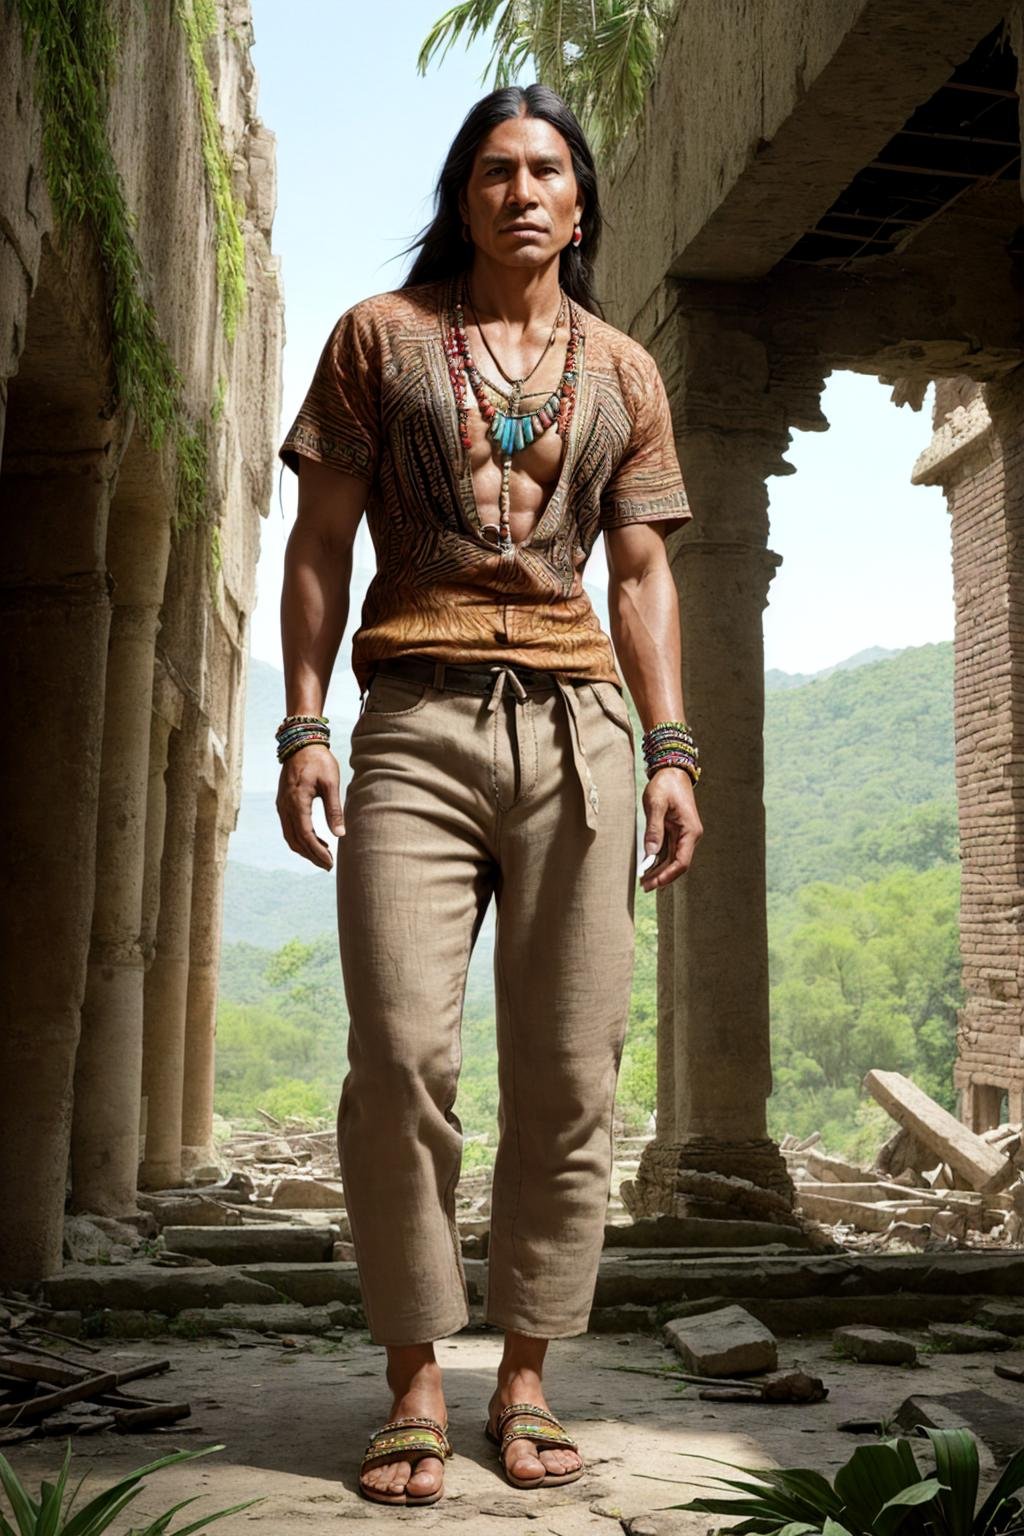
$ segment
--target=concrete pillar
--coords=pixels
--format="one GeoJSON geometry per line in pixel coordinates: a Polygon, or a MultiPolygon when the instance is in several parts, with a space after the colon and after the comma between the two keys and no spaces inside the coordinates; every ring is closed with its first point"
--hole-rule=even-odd
{"type": "Polygon", "coordinates": [[[159,904],[153,962],[146,973],[144,993],[145,1022],[143,1060],[143,1091],[146,1101],[145,1153],[139,1172],[139,1188],[156,1189],[178,1186],[182,1179],[182,1111],[194,844],[198,781],[196,743],[197,715],[193,702],[185,701],[181,728],[170,734],[166,780],[166,809],[160,869],[159,904]]]}
{"type": "Polygon", "coordinates": [[[170,520],[157,469],[136,441],[129,448],[120,472],[110,519],[107,559],[114,581],[114,603],[107,666],[107,710],[105,715],[97,837],[96,893],[81,1037],[75,1071],[75,1103],[72,1133],[72,1209],[116,1216],[134,1212],[139,1156],[139,1125],[143,1040],[144,958],[141,942],[155,647],[170,545],[170,520]]]}
{"type": "Polygon", "coordinates": [[[144,965],[140,942],[154,645],[158,626],[158,607],[119,605],[114,607],[108,667],[108,707],[105,719],[97,840],[99,850],[96,897],[80,1045],[75,1069],[75,1109],[72,1140],[72,1209],[116,1216],[134,1212],[139,1148],[139,1112],[142,1060],[144,965]]]}
{"type": "Polygon", "coordinates": [[[762,614],[779,556],[765,548],[768,530],[766,476],[789,471],[781,456],[788,442],[788,426],[770,389],[769,362],[762,343],[719,313],[684,304],[663,342],[662,372],[670,391],[683,471],[697,520],[670,541],[670,556],[680,598],[685,712],[701,749],[703,774],[697,793],[705,833],[690,870],[659,896],[659,1000],[657,1130],[623,1199],[635,1217],[665,1214],[782,1220],[792,1224],[793,1188],[777,1146],[766,1133],[766,1107],[771,1085],[763,782],[764,675],[762,614]]]}
{"type": "Polygon", "coordinates": [[[202,785],[197,813],[192,893],[191,927],[184,1072],[182,1126],[184,1170],[187,1175],[217,1162],[212,1133],[215,1078],[215,1046],[219,961],[222,931],[223,887],[230,829],[222,824],[221,796],[207,785],[202,785]]]}
{"type": "Polygon", "coordinates": [[[0,1232],[0,1283],[29,1283],[60,1270],[75,1058],[78,1043],[93,904],[96,827],[110,597],[102,560],[103,532],[109,503],[109,453],[86,448],[20,453],[13,389],[7,452],[0,482],[4,580],[0,597],[0,652],[4,659],[4,714],[9,740],[0,768],[0,797],[6,826],[17,834],[3,838],[0,877],[6,900],[0,935],[0,1232]]]}

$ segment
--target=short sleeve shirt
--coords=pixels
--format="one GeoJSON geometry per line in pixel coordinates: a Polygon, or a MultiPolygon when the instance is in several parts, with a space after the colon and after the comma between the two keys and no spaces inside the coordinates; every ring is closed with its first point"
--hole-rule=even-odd
{"type": "Polygon", "coordinates": [[[364,299],[343,314],[329,335],[304,401],[278,452],[295,472],[303,455],[367,481],[366,513],[378,563],[352,643],[352,667],[362,689],[379,661],[409,654],[461,665],[513,663],[597,681],[620,682],[611,646],[583,586],[582,573],[598,533],[632,523],[662,521],[675,528],[692,517],[677,458],[668,399],[657,366],[641,345],[579,306],[576,401],[558,480],[531,534],[504,558],[483,535],[468,458],[459,441],[457,409],[445,352],[455,285],[445,280],[364,299]]]}

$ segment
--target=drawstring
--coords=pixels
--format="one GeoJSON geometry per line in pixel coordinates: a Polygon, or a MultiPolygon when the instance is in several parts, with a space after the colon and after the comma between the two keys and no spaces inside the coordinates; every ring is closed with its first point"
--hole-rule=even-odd
{"type": "Polygon", "coordinates": [[[492,687],[487,707],[488,712],[494,712],[499,706],[503,697],[506,681],[509,680],[515,696],[519,702],[525,701],[528,697],[526,690],[517,674],[509,667],[505,665],[497,665],[489,669],[495,676],[495,681],[492,687]]]}

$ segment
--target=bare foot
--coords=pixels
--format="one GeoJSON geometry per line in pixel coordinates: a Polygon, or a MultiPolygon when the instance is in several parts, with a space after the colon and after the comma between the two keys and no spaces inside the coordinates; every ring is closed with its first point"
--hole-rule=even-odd
{"type": "MultiPolygon", "coordinates": [[[[425,1350],[432,1352],[432,1346],[408,1346],[405,1356],[419,1354],[419,1359],[402,1359],[403,1348],[390,1346],[387,1379],[393,1393],[393,1400],[388,1419],[411,1416],[428,1416],[443,1426],[447,1420],[440,1366],[436,1360],[422,1358],[425,1350]]],[[[444,1459],[440,1456],[412,1453],[412,1457],[396,1452],[394,1459],[380,1463],[362,1473],[359,1481],[379,1494],[400,1495],[404,1490],[410,1497],[421,1497],[434,1493],[443,1485],[444,1459]]]]}
{"type": "MultiPolygon", "coordinates": [[[[504,1464],[516,1477],[540,1482],[547,1473],[556,1475],[574,1471],[582,1465],[581,1457],[571,1448],[538,1449],[536,1442],[523,1436],[509,1442],[503,1454],[504,1464]]],[[[488,1421],[492,1431],[496,1431],[496,1420],[502,1409],[512,1402],[529,1402],[553,1412],[544,1394],[539,1373],[529,1370],[519,1370],[500,1381],[488,1405],[488,1421]]],[[[503,1427],[503,1435],[528,1421],[529,1415],[509,1416],[503,1427]]]]}

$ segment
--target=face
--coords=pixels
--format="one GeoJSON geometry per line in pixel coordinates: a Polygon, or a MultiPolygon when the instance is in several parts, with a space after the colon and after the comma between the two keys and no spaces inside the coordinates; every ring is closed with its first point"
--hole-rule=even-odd
{"type": "Polygon", "coordinates": [[[543,119],[521,115],[501,122],[479,144],[469,181],[460,198],[460,207],[474,245],[500,264],[515,267],[541,266],[550,261],[569,243],[583,209],[568,144],[559,131],[543,119]]]}

